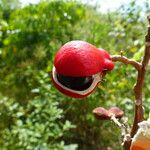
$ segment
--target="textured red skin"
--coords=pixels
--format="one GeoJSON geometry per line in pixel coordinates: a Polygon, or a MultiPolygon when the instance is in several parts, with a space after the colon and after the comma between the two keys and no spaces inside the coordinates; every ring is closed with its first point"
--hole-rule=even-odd
{"type": "Polygon", "coordinates": [[[103,55],[105,59],[104,60],[104,69],[108,70],[109,71],[113,69],[114,68],[114,64],[111,60],[110,56],[108,52],[102,49],[99,49],[100,51],[103,55]]]}
{"type": "Polygon", "coordinates": [[[77,77],[84,76],[90,76],[96,74],[104,69],[104,57],[103,53],[101,53],[99,49],[98,49],[94,46],[86,42],[82,41],[72,41],[65,44],[65,45],[60,48],[56,55],[54,62],[55,67],[58,73],[62,75],[69,76],[73,76],[77,77]]]}
{"type": "MultiPolygon", "coordinates": [[[[86,76],[91,76],[103,71],[106,70],[108,71],[113,69],[114,67],[114,65],[112,61],[108,52],[102,49],[99,49],[92,45],[86,42],[82,41],[71,41],[62,46],[57,53],[54,60],[54,65],[56,69],[57,73],[58,73],[65,76],[79,77],[86,76]]],[[[64,94],[75,98],[83,98],[87,96],[92,93],[92,91],[85,95],[82,95],[67,91],[55,83],[54,79],[53,82],[57,89],[64,94]]],[[[94,87],[93,92],[94,90],[97,87],[94,87]]]]}
{"type": "Polygon", "coordinates": [[[95,86],[93,90],[87,94],[86,95],[82,95],[68,91],[64,89],[57,84],[56,83],[53,78],[52,76],[52,81],[55,87],[62,93],[70,97],[81,99],[88,96],[89,95],[94,91],[97,86],[95,86]]]}
{"type": "Polygon", "coordinates": [[[110,59],[111,59],[109,53],[103,49],[99,48],[100,52],[104,55],[105,58],[110,59]]]}

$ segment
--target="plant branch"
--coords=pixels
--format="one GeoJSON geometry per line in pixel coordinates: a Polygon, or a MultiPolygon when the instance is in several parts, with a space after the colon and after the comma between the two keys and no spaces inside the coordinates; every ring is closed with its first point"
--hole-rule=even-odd
{"type": "Polygon", "coordinates": [[[128,134],[128,129],[127,128],[123,123],[119,122],[117,118],[113,115],[110,119],[120,128],[121,128],[121,129],[123,133],[124,134],[128,134]]]}
{"type": "Polygon", "coordinates": [[[128,129],[126,125],[120,122],[119,121],[114,115],[111,117],[111,120],[121,129],[122,135],[122,139],[123,137],[122,142],[122,146],[124,143],[124,141],[131,141],[131,137],[129,133],[128,129]]]}
{"type": "Polygon", "coordinates": [[[149,24],[147,34],[145,37],[145,47],[144,56],[142,62],[142,68],[138,71],[138,75],[136,84],[134,88],[135,96],[135,114],[133,126],[131,132],[131,137],[132,137],[136,134],[138,127],[138,123],[142,121],[143,121],[143,116],[144,112],[143,114],[142,98],[142,89],[143,87],[145,74],[147,70],[148,65],[150,58],[150,16],[147,17],[147,18],[149,22],[149,24]]]}
{"type": "Polygon", "coordinates": [[[127,58],[127,57],[119,55],[112,55],[111,57],[112,61],[116,62],[117,61],[121,62],[125,64],[129,64],[136,68],[138,70],[142,69],[141,68],[141,63],[138,62],[134,60],[130,59],[127,58]]]}
{"type": "MultiPolygon", "coordinates": [[[[138,129],[138,123],[142,121],[143,121],[144,117],[143,107],[142,98],[142,90],[143,88],[145,75],[148,67],[148,65],[150,58],[150,14],[147,18],[149,23],[147,34],[145,37],[145,49],[143,58],[141,63],[135,61],[127,58],[123,56],[117,55],[115,55],[111,57],[113,61],[119,61],[125,64],[129,64],[133,66],[138,72],[137,79],[136,83],[134,87],[135,101],[135,112],[133,125],[131,131],[129,138],[126,139],[125,140],[123,144],[124,149],[126,150],[130,150],[130,146],[132,141],[131,139],[136,133],[138,129]]],[[[120,126],[119,123],[118,126],[120,126]]],[[[126,136],[124,137],[126,138],[126,136]]]]}

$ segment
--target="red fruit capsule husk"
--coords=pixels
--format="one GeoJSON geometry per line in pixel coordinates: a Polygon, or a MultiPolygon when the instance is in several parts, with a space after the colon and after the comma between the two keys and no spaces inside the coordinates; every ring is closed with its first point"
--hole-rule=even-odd
{"type": "MultiPolygon", "coordinates": [[[[59,75],[71,77],[79,77],[94,76],[97,74],[103,73],[112,70],[114,67],[114,65],[112,61],[108,52],[102,49],[99,49],[92,45],[92,44],[82,41],[70,41],[61,47],[57,53],[54,59],[54,66],[56,70],[56,71],[59,75]]],[[[96,87],[99,82],[99,81],[95,85],[90,87],[92,87],[92,89],[87,87],[86,91],[81,91],[81,93],[87,93],[85,94],[81,94],[78,92],[74,90],[70,90],[66,88],[60,82],[56,82],[56,76],[53,76],[52,79],[55,86],[59,91],[68,96],[76,98],[83,98],[87,96],[93,92],[96,87]]]]}
{"type": "Polygon", "coordinates": [[[86,42],[82,41],[71,41],[62,46],[57,53],[55,57],[54,64],[55,67],[58,73],[65,76],[79,77],[86,76],[90,76],[96,74],[104,69],[104,62],[105,58],[102,52],[94,46],[86,42]]]}
{"type": "Polygon", "coordinates": [[[84,95],[79,94],[69,91],[66,90],[57,84],[56,83],[53,78],[52,76],[52,81],[55,87],[62,93],[70,97],[79,99],[83,99],[83,98],[88,96],[90,94],[95,90],[96,86],[95,85],[95,89],[94,87],[93,90],[88,93],[84,95]]]}

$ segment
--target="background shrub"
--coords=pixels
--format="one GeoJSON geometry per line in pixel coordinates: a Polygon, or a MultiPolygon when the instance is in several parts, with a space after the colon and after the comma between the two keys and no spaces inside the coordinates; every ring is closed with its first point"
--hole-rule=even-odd
{"type": "MultiPolygon", "coordinates": [[[[13,150],[19,149],[32,150],[46,149],[53,150],[72,150],[77,149],[86,150],[120,150],[120,130],[115,127],[111,122],[96,121],[91,112],[95,107],[100,106],[108,108],[116,105],[122,108],[131,123],[133,119],[133,105],[134,101],[133,90],[136,74],[134,68],[117,63],[114,71],[108,74],[93,94],[84,100],[77,100],[69,98],[56,91],[51,82],[51,71],[53,63],[53,58],[55,53],[61,45],[71,40],[84,40],[107,50],[112,54],[119,54],[122,49],[124,50],[124,55],[140,61],[143,53],[146,18],[141,15],[142,6],[138,6],[133,0],[128,6],[123,6],[115,12],[110,12],[103,14],[91,6],[72,1],[65,1],[59,0],[57,1],[44,1],[37,4],[21,7],[17,1],[0,1],[1,5],[0,10],[0,105],[0,144],[2,150],[8,149],[13,150]]],[[[150,89],[148,71],[144,89],[144,93],[145,117],[148,117],[150,101],[149,92],[150,89]]],[[[145,12],[149,12],[149,2],[143,2],[145,12]]]]}

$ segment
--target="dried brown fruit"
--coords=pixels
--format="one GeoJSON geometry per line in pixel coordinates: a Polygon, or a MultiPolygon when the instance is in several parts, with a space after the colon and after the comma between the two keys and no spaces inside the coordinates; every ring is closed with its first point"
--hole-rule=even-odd
{"type": "Polygon", "coordinates": [[[110,120],[112,116],[116,117],[117,118],[121,118],[124,114],[124,113],[120,108],[116,107],[112,107],[108,110],[102,107],[98,107],[94,109],[93,112],[93,113],[97,119],[104,120],[110,120]]]}
{"type": "Polygon", "coordinates": [[[113,115],[117,118],[121,118],[124,114],[124,113],[120,108],[116,107],[112,107],[108,110],[109,112],[109,113],[113,115]]]}
{"type": "Polygon", "coordinates": [[[93,111],[93,113],[97,119],[104,120],[109,120],[110,119],[109,112],[109,111],[102,107],[97,107],[99,108],[95,108],[93,111]]]}

